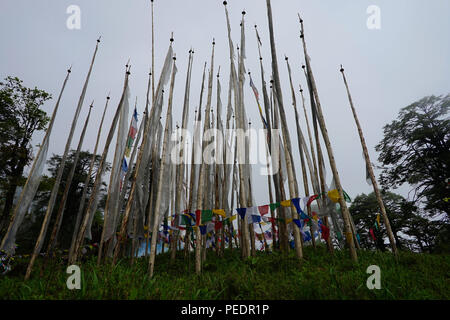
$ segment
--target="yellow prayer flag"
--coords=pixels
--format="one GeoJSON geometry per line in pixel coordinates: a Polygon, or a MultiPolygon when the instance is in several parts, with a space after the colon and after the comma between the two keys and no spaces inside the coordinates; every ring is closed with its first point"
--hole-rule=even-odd
{"type": "Polygon", "coordinates": [[[328,191],[328,196],[332,202],[337,203],[339,202],[339,193],[337,189],[332,190],[328,191]]]}
{"type": "Polygon", "coordinates": [[[290,207],[291,205],[291,200],[285,200],[280,202],[281,206],[286,207],[290,207]]]}
{"type": "Polygon", "coordinates": [[[286,220],[286,224],[288,224],[292,222],[294,220],[291,218],[287,219],[286,220]]]}
{"type": "Polygon", "coordinates": [[[379,226],[380,226],[380,215],[378,212],[376,219],[379,226]]]}
{"type": "Polygon", "coordinates": [[[212,211],[213,213],[221,216],[225,218],[226,218],[226,214],[224,210],[222,209],[213,209],[212,211]]]}
{"type": "Polygon", "coordinates": [[[230,217],[230,221],[234,221],[237,217],[237,215],[234,215],[230,217]]]}

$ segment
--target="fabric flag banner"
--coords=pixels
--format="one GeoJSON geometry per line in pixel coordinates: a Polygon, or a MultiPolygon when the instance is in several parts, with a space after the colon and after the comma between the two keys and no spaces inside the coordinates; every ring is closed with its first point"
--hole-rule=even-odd
{"type": "Polygon", "coordinates": [[[200,225],[201,217],[201,210],[196,210],[195,213],[196,226],[199,226],[200,225]]]}
{"type": "Polygon", "coordinates": [[[137,125],[138,120],[137,115],[137,111],[135,107],[134,111],[130,127],[126,145],[125,154],[129,159],[130,156],[131,150],[135,139],[138,128],[137,125]]]}
{"type": "Polygon", "coordinates": [[[310,198],[308,195],[308,197],[303,197],[302,199],[304,209],[308,204],[308,202],[310,198]]]}
{"type": "Polygon", "coordinates": [[[225,218],[226,218],[226,214],[224,210],[222,209],[213,209],[212,211],[214,214],[219,215],[225,218]]]}
{"type": "Polygon", "coordinates": [[[215,231],[217,231],[221,229],[223,225],[222,221],[215,221],[215,231]]]}
{"type": "Polygon", "coordinates": [[[270,230],[269,230],[265,232],[264,231],[264,236],[266,240],[272,240],[273,236],[272,238],[272,234],[270,230]]]}
{"type": "Polygon", "coordinates": [[[304,214],[304,213],[300,206],[300,198],[293,198],[295,199],[291,199],[292,204],[293,204],[297,211],[297,212],[299,215],[304,214]]]}
{"type": "Polygon", "coordinates": [[[201,225],[199,226],[200,228],[201,235],[205,235],[206,234],[207,226],[205,225],[201,225]]]}
{"type": "Polygon", "coordinates": [[[124,156],[121,168],[120,181],[120,190],[122,190],[123,182],[125,181],[123,181],[125,177],[128,170],[128,166],[125,158],[124,156]]]}
{"type": "Polygon", "coordinates": [[[285,200],[280,202],[281,206],[286,207],[290,207],[291,205],[291,200],[285,200]]]}
{"type": "Polygon", "coordinates": [[[268,214],[269,210],[269,205],[264,205],[262,206],[258,206],[258,209],[261,216],[263,216],[267,214],[268,214]]]}
{"type": "Polygon", "coordinates": [[[334,190],[331,190],[327,192],[328,196],[332,202],[337,203],[339,202],[339,193],[337,189],[332,189],[334,190]]]}
{"type": "Polygon", "coordinates": [[[253,216],[256,215],[259,217],[260,217],[259,214],[257,207],[248,207],[246,211],[246,215],[247,223],[249,224],[254,223],[254,221],[253,216]]]}
{"type": "Polygon", "coordinates": [[[201,222],[202,224],[213,220],[213,214],[212,210],[202,210],[201,215],[201,222]]]}
{"type": "Polygon", "coordinates": [[[328,227],[323,224],[321,224],[322,237],[326,240],[324,241],[328,241],[330,231],[328,227]]]}
{"type": "Polygon", "coordinates": [[[371,236],[374,241],[376,241],[376,236],[375,238],[374,232],[372,228],[370,228],[369,231],[371,236]]]}
{"type": "Polygon", "coordinates": [[[241,219],[244,219],[245,217],[247,208],[237,208],[236,210],[239,215],[240,215],[241,219]]]}
{"type": "Polygon", "coordinates": [[[274,211],[275,210],[281,206],[280,203],[276,202],[277,203],[273,203],[269,205],[271,211],[274,211]]]}
{"type": "Polygon", "coordinates": [[[258,101],[259,99],[259,94],[257,89],[253,82],[251,76],[250,78],[250,86],[253,90],[255,96],[258,101]]]}
{"type": "Polygon", "coordinates": [[[237,215],[234,215],[230,217],[229,220],[230,222],[234,221],[237,217],[237,215]]]}
{"type": "Polygon", "coordinates": [[[250,216],[252,217],[252,221],[253,223],[257,223],[261,222],[261,216],[255,215],[250,216]]]}
{"type": "Polygon", "coordinates": [[[352,201],[348,194],[344,191],[346,190],[343,190],[344,200],[349,203],[352,201]]]}
{"type": "Polygon", "coordinates": [[[300,215],[300,219],[302,219],[306,221],[309,220],[309,216],[308,216],[303,212],[301,212],[300,215]]]}
{"type": "Polygon", "coordinates": [[[315,200],[319,198],[319,195],[312,195],[314,196],[310,196],[308,202],[307,201],[307,206],[308,206],[315,200]]]}
{"type": "Polygon", "coordinates": [[[376,220],[378,224],[379,227],[380,225],[380,214],[378,213],[376,217],[376,220]]]}
{"type": "Polygon", "coordinates": [[[207,223],[206,224],[206,232],[209,233],[213,232],[215,229],[215,223],[211,221],[207,223]]]}
{"type": "Polygon", "coordinates": [[[312,239],[311,235],[309,231],[305,231],[304,235],[305,235],[303,240],[306,242],[312,240],[312,239]]]}
{"type": "Polygon", "coordinates": [[[293,222],[297,225],[299,229],[302,229],[302,225],[300,220],[298,219],[293,219],[293,222]]]}
{"type": "Polygon", "coordinates": [[[254,93],[255,97],[257,101],[257,104],[259,109],[260,115],[263,121],[265,128],[268,128],[268,125],[265,118],[264,118],[261,107],[259,101],[259,94],[257,89],[252,80],[252,78],[250,75],[250,86],[252,89],[254,93]]]}

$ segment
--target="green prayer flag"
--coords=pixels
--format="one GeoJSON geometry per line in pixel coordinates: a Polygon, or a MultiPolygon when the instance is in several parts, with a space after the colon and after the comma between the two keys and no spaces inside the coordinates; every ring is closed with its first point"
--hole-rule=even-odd
{"type": "Polygon", "coordinates": [[[347,202],[351,202],[352,201],[348,194],[343,190],[344,198],[345,201],[347,202]]]}
{"type": "Polygon", "coordinates": [[[282,205],[278,202],[275,203],[273,203],[269,205],[271,211],[273,211],[282,205]]]}
{"type": "Polygon", "coordinates": [[[202,210],[201,219],[201,224],[211,221],[212,221],[213,215],[213,214],[212,210],[202,210]]]}

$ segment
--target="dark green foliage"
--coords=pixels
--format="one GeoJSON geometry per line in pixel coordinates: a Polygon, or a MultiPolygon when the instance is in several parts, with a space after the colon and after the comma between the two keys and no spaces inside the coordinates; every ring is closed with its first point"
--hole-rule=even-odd
{"type": "Polygon", "coordinates": [[[296,259],[293,250],[287,256],[277,253],[268,254],[260,251],[256,256],[246,261],[240,260],[240,251],[227,249],[223,258],[218,258],[215,253],[209,251],[202,275],[199,277],[195,275],[193,255],[184,261],[181,255],[176,262],[170,265],[169,253],[157,255],[154,278],[150,279],[147,272],[148,260],[141,258],[131,267],[128,260],[121,260],[115,267],[108,264],[98,267],[94,258],[81,265],[82,281],[80,290],[67,290],[66,285],[67,275],[65,271],[67,266],[63,261],[55,261],[46,268],[43,277],[39,277],[41,260],[37,261],[35,270],[30,280],[24,283],[23,276],[27,262],[25,258],[16,260],[13,271],[0,281],[0,296],[6,299],[196,299],[272,299],[276,300],[307,299],[450,299],[449,279],[450,255],[420,254],[400,251],[398,263],[389,252],[362,250],[358,252],[359,262],[355,265],[349,260],[347,251],[337,251],[331,257],[324,246],[320,246],[315,250],[311,247],[305,248],[305,258],[301,265],[296,259]],[[366,273],[367,267],[374,264],[381,268],[381,290],[369,290],[365,284],[370,274],[366,273]]]}
{"type": "Polygon", "coordinates": [[[37,131],[44,130],[49,120],[45,112],[39,108],[48,100],[51,99],[51,95],[42,90],[23,87],[23,81],[16,77],[6,77],[4,82],[0,82],[0,189],[1,193],[0,202],[1,213],[0,220],[0,230],[6,227],[12,208],[13,201],[17,186],[21,185],[26,181],[22,176],[24,169],[31,161],[33,157],[31,141],[33,134],[37,131]]]}
{"type": "Polygon", "coordinates": [[[386,167],[381,174],[381,182],[385,188],[395,188],[406,183],[414,187],[414,201],[422,201],[425,205],[425,209],[432,214],[445,213],[447,221],[450,213],[450,206],[444,199],[449,198],[450,146],[450,120],[449,115],[450,95],[437,97],[433,96],[426,97],[402,109],[399,114],[398,119],[393,121],[384,127],[384,137],[375,149],[380,152],[379,161],[386,167]]]}
{"type": "MultiPolygon", "coordinates": [[[[55,154],[47,161],[50,177],[44,176],[40,184],[32,209],[32,214],[27,216],[19,230],[17,241],[18,245],[17,253],[28,253],[32,250],[40,230],[50,196],[61,161],[61,156],[55,154]]],[[[69,248],[82,193],[92,157],[91,153],[83,150],[80,154],[76,169],[70,187],[58,240],[58,248],[65,249],[69,248]]],[[[58,193],[56,202],[50,223],[50,228],[52,228],[59,208],[60,199],[62,198],[65,187],[65,183],[72,167],[75,156],[75,150],[71,150],[66,161],[60,186],[58,193]]],[[[93,222],[92,229],[93,241],[98,240],[101,234],[102,216],[99,210],[93,222]]],[[[97,155],[94,164],[94,168],[89,181],[88,194],[85,205],[86,209],[90,194],[101,157],[97,155]]],[[[104,201],[99,201],[98,210],[104,209],[104,201]]],[[[106,162],[106,172],[110,170],[110,165],[106,162]]],[[[103,184],[102,195],[106,192],[105,184],[103,184]]],[[[46,242],[43,247],[46,248],[46,242]]]]}
{"type": "MultiPolygon", "coordinates": [[[[438,235],[440,231],[445,231],[448,225],[445,221],[437,220],[434,221],[429,219],[425,213],[412,202],[397,194],[383,190],[381,194],[395,240],[397,248],[406,249],[423,252],[432,252],[439,242],[438,235]]],[[[361,239],[361,245],[365,248],[371,249],[386,250],[389,245],[388,238],[383,219],[380,215],[380,226],[376,227],[376,215],[380,212],[377,200],[373,192],[368,195],[362,194],[357,196],[349,209],[351,213],[361,239]],[[373,229],[376,240],[374,242],[369,233],[369,229],[373,229]]]]}

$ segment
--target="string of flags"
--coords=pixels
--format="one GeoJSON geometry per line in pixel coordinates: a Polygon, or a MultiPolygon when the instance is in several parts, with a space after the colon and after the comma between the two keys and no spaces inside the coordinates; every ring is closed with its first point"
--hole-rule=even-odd
{"type": "MultiPolygon", "coordinates": [[[[261,226],[278,222],[293,223],[299,228],[304,240],[309,242],[312,238],[311,232],[302,230],[308,225],[312,233],[321,232],[324,239],[328,240],[330,232],[329,228],[325,225],[315,211],[310,218],[305,212],[305,208],[311,205],[312,202],[319,199],[326,194],[333,203],[339,203],[339,194],[336,188],[324,193],[301,198],[295,198],[265,205],[233,209],[237,212],[228,217],[224,209],[197,210],[190,212],[187,210],[180,214],[174,214],[170,226],[166,223],[162,224],[163,230],[158,234],[164,241],[168,241],[170,232],[176,230],[182,230],[199,228],[202,235],[208,234],[214,231],[220,230],[224,225],[228,225],[232,228],[232,223],[238,216],[249,224],[256,223],[260,224],[261,226]],[[290,218],[286,219],[266,216],[270,211],[272,212],[281,207],[290,207],[294,207],[299,215],[299,219],[290,218]],[[178,217],[178,227],[175,223],[178,217]],[[300,204],[303,203],[303,210],[300,204]],[[218,220],[219,216],[223,220],[218,220]]],[[[258,240],[269,240],[273,239],[273,234],[269,231],[262,233],[254,233],[258,240]]],[[[344,200],[351,203],[351,199],[344,190],[344,200]]],[[[148,236],[148,230],[144,227],[146,239],[148,236]]]]}
{"type": "MultiPolygon", "coordinates": [[[[376,219],[374,223],[374,227],[375,227],[377,231],[379,230],[381,225],[380,224],[380,218],[381,216],[379,212],[376,217],[376,219]]],[[[374,242],[375,240],[376,242],[376,239],[373,228],[371,228],[370,227],[369,232],[374,242]]]]}

